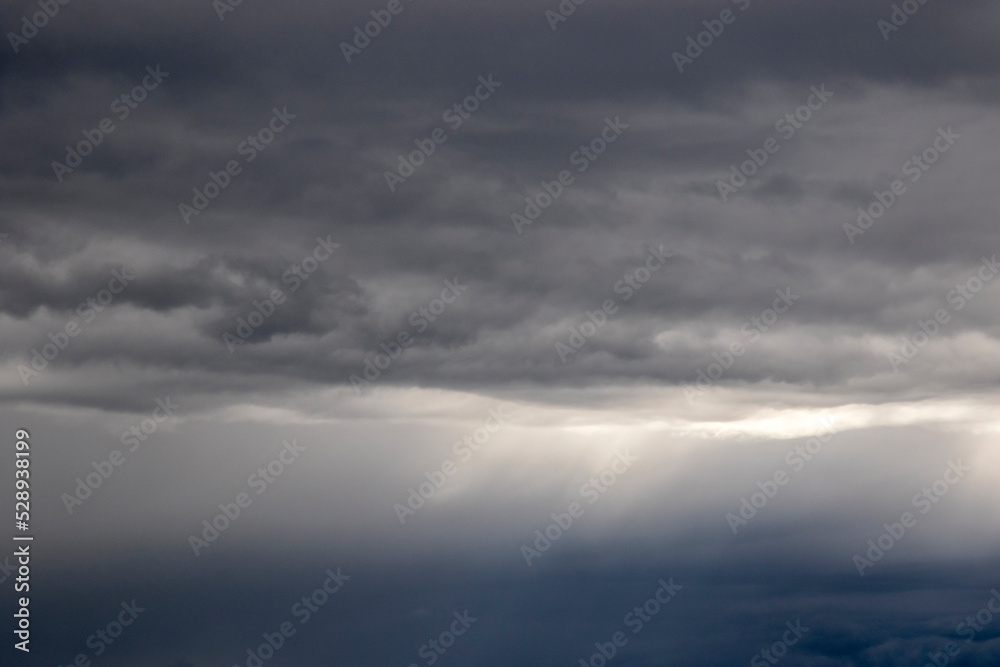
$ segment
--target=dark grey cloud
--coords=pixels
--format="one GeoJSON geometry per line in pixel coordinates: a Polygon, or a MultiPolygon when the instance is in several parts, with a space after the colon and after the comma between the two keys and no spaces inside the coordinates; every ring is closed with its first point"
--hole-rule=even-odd
{"type": "MultiPolygon", "coordinates": [[[[671,576],[684,589],[607,664],[745,665],[798,620],[810,628],[781,664],[832,667],[923,664],[952,641],[962,649],[949,665],[993,665],[1000,651],[995,617],[967,643],[960,624],[986,606],[997,584],[996,470],[997,284],[985,278],[1000,247],[995,219],[997,11],[988,1],[927,2],[885,40],[877,23],[893,14],[891,1],[583,3],[552,31],[545,15],[560,3],[519,1],[483,6],[439,0],[402,1],[402,12],[347,63],[340,45],[388,3],[241,3],[221,21],[211,0],[185,0],[167,5],[69,3],[25,44],[0,48],[0,156],[0,422],[32,430],[37,545],[35,660],[67,665],[82,651],[101,663],[176,667],[239,663],[339,566],[352,578],[267,664],[427,664],[419,649],[466,609],[479,620],[440,659],[440,664],[578,664],[623,626],[623,616],[671,576]],[[530,568],[518,549],[581,496],[580,487],[628,447],[642,459],[530,568]],[[193,555],[188,539],[292,438],[309,446],[202,555],[193,555]],[[824,415],[837,421],[833,440],[735,536],[725,518],[778,471],[824,415]],[[863,578],[852,561],[959,458],[972,468],[863,578]],[[145,422],[157,429],[71,514],[64,500],[145,422]],[[393,508],[451,459],[457,474],[402,526],[393,508]],[[132,599],[146,610],[101,657],[86,642],[132,599]],[[727,8],[736,18],[679,73],[673,55],[727,8]],[[456,450],[498,405],[514,415],[466,462],[456,450]],[[719,185],[771,140],[780,147],[723,201],[719,185]],[[862,233],[844,233],[898,178],[906,190],[862,233]],[[107,119],[115,126],[70,172],[54,166],[107,119]],[[80,311],[122,269],[137,276],[101,310],[80,311]],[[616,309],[563,360],[559,351],[610,299],[616,309]],[[390,189],[386,174],[430,140],[435,151],[390,189]],[[907,361],[891,361],[921,330],[942,309],[948,317],[907,361]],[[482,76],[500,84],[458,125],[453,107],[474,96],[482,76]],[[166,73],[125,116],[120,101],[148,76],[149,67],[166,73]],[[913,166],[943,132],[957,138],[925,168],[913,166]],[[179,403],[176,418],[151,422],[157,400],[179,403]],[[787,311],[767,314],[781,291],[796,295],[787,311]],[[70,322],[81,331],[46,360],[70,322]],[[817,108],[804,107],[819,86],[833,94],[817,108]],[[642,279],[653,251],[670,256],[642,279]],[[734,342],[747,350],[725,362],[734,342]]],[[[39,7],[34,2],[0,9],[5,35],[39,7]]]]}

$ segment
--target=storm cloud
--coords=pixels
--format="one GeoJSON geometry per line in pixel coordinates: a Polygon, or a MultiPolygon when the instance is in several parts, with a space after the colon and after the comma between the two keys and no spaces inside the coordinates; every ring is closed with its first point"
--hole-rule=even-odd
{"type": "MultiPolygon", "coordinates": [[[[0,10],[6,45],[0,51],[0,422],[31,432],[34,524],[32,664],[70,664],[82,652],[97,664],[190,667],[243,664],[286,620],[293,628],[264,664],[689,665],[782,664],[826,667],[933,664],[988,665],[1000,657],[1000,632],[990,602],[998,584],[996,381],[1000,378],[997,203],[1000,12],[989,2],[732,1],[459,3],[449,0],[333,3],[187,0],[159,5],[35,2],[0,10]],[[144,609],[113,643],[87,640],[133,601],[144,609]],[[663,609],[627,616],[655,597],[662,580],[681,586],[663,609]],[[322,585],[339,566],[348,577],[334,594],[322,585]]],[[[3,498],[13,498],[13,475],[4,475],[3,498]]]]}

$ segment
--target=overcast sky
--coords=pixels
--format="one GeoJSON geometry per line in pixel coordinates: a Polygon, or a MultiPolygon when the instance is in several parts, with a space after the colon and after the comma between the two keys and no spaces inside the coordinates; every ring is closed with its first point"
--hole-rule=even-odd
{"type": "MultiPolygon", "coordinates": [[[[82,653],[95,664],[164,667],[255,666],[251,653],[286,620],[295,629],[265,665],[656,665],[921,666],[943,656],[959,667],[1000,661],[1000,554],[997,391],[1000,369],[998,226],[1000,12],[994,2],[715,0],[459,3],[452,0],[307,2],[6,3],[0,21],[0,422],[32,433],[32,655],[5,648],[22,665],[68,665],[82,653]],[[134,600],[144,611],[108,646],[88,639],[134,600]],[[330,569],[341,587],[304,621],[293,606],[328,581],[330,569]],[[669,588],[675,595],[637,628],[631,611],[669,588]],[[250,500],[210,542],[204,526],[240,498],[250,500]],[[461,628],[439,652],[427,643],[461,628]]],[[[8,612],[14,612],[13,577],[0,569],[8,612]]],[[[0,492],[12,499],[12,475],[3,475],[0,492]]]]}

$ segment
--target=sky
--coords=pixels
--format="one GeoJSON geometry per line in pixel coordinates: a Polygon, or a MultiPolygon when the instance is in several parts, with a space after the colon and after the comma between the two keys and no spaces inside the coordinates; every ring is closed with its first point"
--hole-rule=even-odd
{"type": "MultiPolygon", "coordinates": [[[[845,0],[581,1],[346,0],[334,3],[203,0],[151,3],[6,2],[0,21],[0,407],[5,471],[14,471],[18,428],[31,435],[31,653],[13,647],[17,541],[0,550],[9,664],[149,667],[437,665],[907,667],[1000,663],[1000,480],[998,226],[1000,9],[989,1],[845,0]]],[[[14,505],[15,474],[3,473],[0,495],[14,505]]]]}

